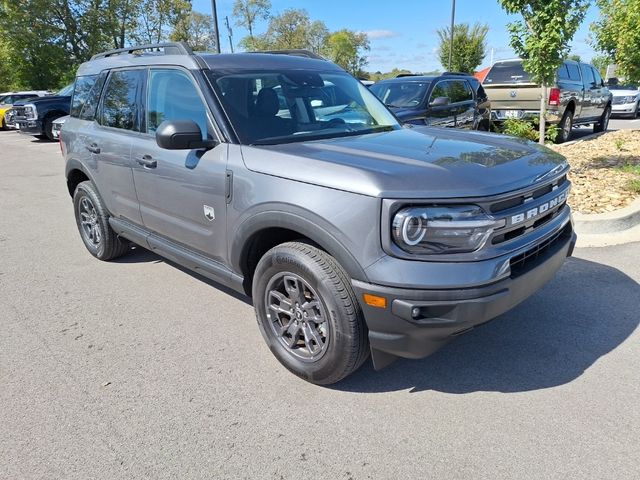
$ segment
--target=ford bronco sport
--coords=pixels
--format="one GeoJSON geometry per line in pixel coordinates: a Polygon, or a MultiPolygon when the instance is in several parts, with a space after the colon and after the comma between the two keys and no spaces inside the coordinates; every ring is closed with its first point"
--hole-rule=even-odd
{"type": "Polygon", "coordinates": [[[371,353],[375,369],[382,368],[398,357],[421,358],[431,354],[459,334],[496,317],[530,296],[551,278],[572,252],[575,240],[567,197],[570,187],[565,158],[536,144],[491,134],[425,127],[402,127],[382,103],[356,79],[325,59],[279,54],[193,54],[185,44],[169,43],[100,53],[79,68],[69,117],[61,134],[67,181],[81,238],[90,254],[104,261],[126,254],[132,244],[141,246],[252,298],[259,327],[270,350],[287,369],[312,383],[335,383],[357,369],[371,353]]]}

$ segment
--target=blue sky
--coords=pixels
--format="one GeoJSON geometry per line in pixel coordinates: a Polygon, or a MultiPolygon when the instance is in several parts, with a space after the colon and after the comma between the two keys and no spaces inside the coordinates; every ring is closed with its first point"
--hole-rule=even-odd
{"type": "MultiPolygon", "coordinates": [[[[367,71],[387,71],[395,67],[418,71],[429,71],[441,68],[436,51],[438,40],[436,30],[446,26],[450,23],[451,0],[360,0],[272,0],[272,13],[277,14],[289,8],[302,8],[307,10],[312,20],[323,20],[330,30],[349,29],[367,32],[370,39],[371,47],[367,71]]],[[[510,48],[506,24],[516,18],[506,15],[496,0],[457,0],[456,23],[468,23],[481,22],[489,24],[488,50],[493,49],[495,60],[515,56],[510,48]]],[[[581,56],[583,60],[590,60],[595,53],[588,44],[589,24],[598,18],[598,8],[592,5],[584,22],[574,38],[571,51],[581,56]]],[[[229,51],[226,29],[224,25],[224,16],[228,15],[233,29],[235,45],[246,34],[246,30],[234,25],[231,17],[233,0],[217,0],[218,13],[223,51],[229,51]]],[[[192,0],[194,9],[206,13],[211,11],[211,0],[192,0]]],[[[261,34],[266,28],[266,22],[260,22],[255,30],[261,34]]],[[[482,64],[488,66],[490,62],[490,52],[482,64]]]]}

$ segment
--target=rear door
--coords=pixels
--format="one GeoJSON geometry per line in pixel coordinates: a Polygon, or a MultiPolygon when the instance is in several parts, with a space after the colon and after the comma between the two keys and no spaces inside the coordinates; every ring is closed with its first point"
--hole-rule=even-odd
{"type": "Polygon", "coordinates": [[[203,253],[208,257],[221,261],[225,258],[226,246],[226,186],[227,144],[218,144],[214,149],[168,150],[159,148],[155,139],[155,130],[164,120],[192,120],[200,126],[204,138],[218,138],[213,121],[193,74],[179,67],[154,67],[149,69],[145,96],[145,110],[143,131],[133,139],[132,156],[134,164],[134,178],[144,225],[150,230],[168,239],[203,253]]]}
{"type": "Polygon", "coordinates": [[[593,70],[588,64],[580,63],[580,67],[584,89],[584,98],[582,112],[582,119],[594,119],[597,115],[597,106],[599,102],[598,98],[599,96],[599,88],[596,83],[593,70]]]}

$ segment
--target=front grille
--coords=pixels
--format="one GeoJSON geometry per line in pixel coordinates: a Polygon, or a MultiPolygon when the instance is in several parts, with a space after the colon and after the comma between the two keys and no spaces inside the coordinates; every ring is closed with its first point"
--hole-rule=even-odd
{"type": "Polygon", "coordinates": [[[496,213],[523,205],[530,199],[534,200],[543,196],[551,192],[554,188],[558,188],[564,185],[567,180],[567,176],[565,175],[555,181],[544,186],[527,195],[522,194],[505,200],[502,200],[491,205],[490,208],[491,213],[496,213]]]}
{"type": "Polygon", "coordinates": [[[15,111],[14,115],[16,120],[19,119],[26,119],[26,115],[25,108],[20,106],[17,106],[12,109],[15,111]]]}
{"type": "Polygon", "coordinates": [[[569,222],[564,228],[550,237],[525,252],[514,257],[510,260],[511,274],[511,278],[515,278],[527,272],[544,262],[549,254],[555,253],[556,249],[570,238],[572,234],[572,226],[569,222]]]}
{"type": "Polygon", "coordinates": [[[625,104],[625,97],[613,97],[612,105],[620,105],[625,104]]]}

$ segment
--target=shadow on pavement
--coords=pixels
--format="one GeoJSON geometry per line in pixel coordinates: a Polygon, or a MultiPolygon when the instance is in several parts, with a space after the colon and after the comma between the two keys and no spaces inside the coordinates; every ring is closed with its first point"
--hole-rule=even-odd
{"type": "Polygon", "coordinates": [[[519,306],[490,323],[460,337],[432,356],[421,360],[399,360],[384,370],[375,373],[369,361],[357,372],[331,388],[345,391],[362,392],[383,392],[409,389],[413,392],[429,390],[460,394],[479,391],[520,392],[547,388],[565,384],[577,378],[600,358],[616,348],[634,331],[640,320],[638,301],[640,297],[640,286],[632,279],[615,268],[580,259],[571,258],[551,283],[519,306]]]}

